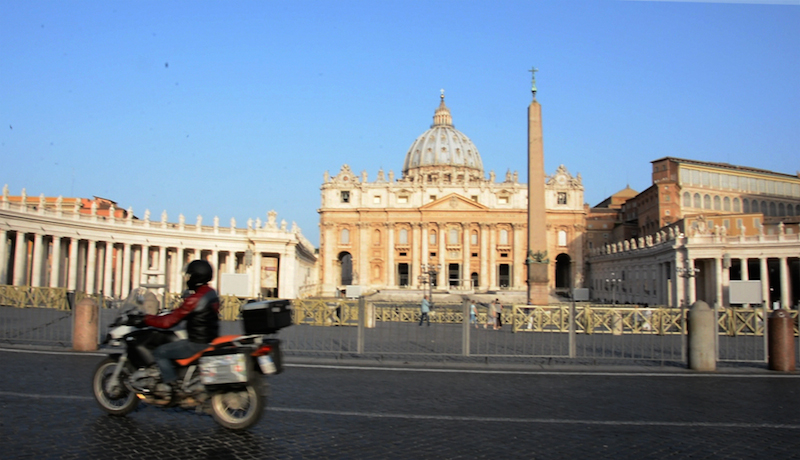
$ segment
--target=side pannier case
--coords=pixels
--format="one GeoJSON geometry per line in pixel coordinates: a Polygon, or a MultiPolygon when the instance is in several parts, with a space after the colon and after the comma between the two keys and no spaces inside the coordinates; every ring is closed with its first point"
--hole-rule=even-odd
{"type": "Polygon", "coordinates": [[[283,328],[290,326],[292,322],[291,300],[281,299],[279,300],[272,300],[253,302],[241,306],[240,310],[244,324],[244,331],[246,335],[263,334],[272,334],[283,328]]]}

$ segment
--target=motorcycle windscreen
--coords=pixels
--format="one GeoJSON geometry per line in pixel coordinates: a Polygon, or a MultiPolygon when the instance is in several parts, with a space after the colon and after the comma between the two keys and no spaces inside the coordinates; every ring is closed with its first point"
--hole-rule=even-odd
{"type": "Polygon", "coordinates": [[[248,359],[246,355],[242,353],[230,354],[200,357],[199,364],[201,380],[204,385],[213,385],[237,383],[242,383],[248,381],[248,359]]]}

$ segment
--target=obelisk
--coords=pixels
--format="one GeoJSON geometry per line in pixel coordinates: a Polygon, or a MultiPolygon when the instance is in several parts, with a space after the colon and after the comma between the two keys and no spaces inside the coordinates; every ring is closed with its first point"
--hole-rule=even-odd
{"type": "Polygon", "coordinates": [[[546,214],[545,203],[545,180],[541,107],[536,98],[535,73],[538,69],[532,68],[532,92],[533,98],[528,110],[528,249],[526,261],[528,269],[528,305],[549,305],[549,287],[548,276],[549,260],[547,256],[546,214]]]}

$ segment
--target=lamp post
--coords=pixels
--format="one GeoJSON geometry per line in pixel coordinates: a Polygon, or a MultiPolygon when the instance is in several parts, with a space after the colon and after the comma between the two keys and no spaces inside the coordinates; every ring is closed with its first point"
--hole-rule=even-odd
{"type": "Polygon", "coordinates": [[[622,279],[616,278],[616,275],[613,271],[611,274],[611,278],[606,278],[606,283],[611,285],[612,293],[612,304],[616,306],[616,289],[619,283],[621,283],[622,279]]]}
{"type": "Polygon", "coordinates": [[[429,299],[431,303],[433,302],[432,295],[433,286],[435,281],[436,277],[441,270],[441,264],[422,264],[421,269],[422,274],[418,278],[421,284],[429,284],[429,299]]]}

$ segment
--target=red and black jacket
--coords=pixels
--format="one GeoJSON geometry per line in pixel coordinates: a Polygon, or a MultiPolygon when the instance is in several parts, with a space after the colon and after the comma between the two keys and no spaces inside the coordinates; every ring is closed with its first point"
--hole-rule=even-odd
{"type": "Polygon", "coordinates": [[[193,294],[186,298],[178,308],[165,315],[146,315],[143,322],[148,326],[167,330],[186,318],[186,327],[189,341],[197,343],[209,343],[219,336],[219,315],[220,303],[219,298],[215,290],[207,285],[202,285],[195,290],[193,294]]]}

